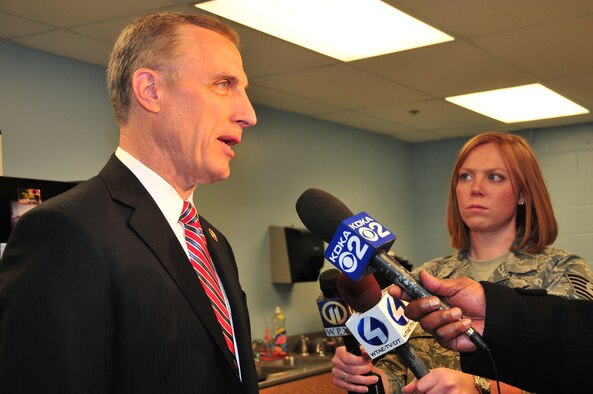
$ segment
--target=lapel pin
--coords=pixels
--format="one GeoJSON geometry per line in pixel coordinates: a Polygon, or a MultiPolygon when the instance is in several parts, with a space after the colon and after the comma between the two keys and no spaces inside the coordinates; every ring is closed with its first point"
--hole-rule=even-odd
{"type": "Polygon", "coordinates": [[[217,242],[218,242],[217,236],[212,229],[209,229],[209,233],[213,240],[217,242]]]}

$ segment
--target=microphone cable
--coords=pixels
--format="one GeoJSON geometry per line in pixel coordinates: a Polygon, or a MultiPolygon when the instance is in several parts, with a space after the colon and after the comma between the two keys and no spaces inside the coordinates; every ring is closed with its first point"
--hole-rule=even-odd
{"type": "MultiPolygon", "coordinates": [[[[485,389],[489,393],[494,391],[490,388],[492,379],[496,381],[496,388],[498,393],[502,394],[498,373],[494,359],[491,349],[488,347],[484,349],[479,348],[475,351],[484,351],[488,356],[489,361],[493,371],[494,379],[487,378],[482,375],[473,375],[475,380],[474,384],[479,393],[483,393],[485,389]],[[488,381],[488,387],[483,387],[481,380],[479,383],[478,378],[484,379],[488,381]]],[[[463,369],[460,370],[463,372],[463,369]]]]}
{"type": "Polygon", "coordinates": [[[495,360],[491,350],[488,346],[485,350],[487,353],[489,357],[493,371],[498,393],[502,394],[498,373],[496,366],[495,360]]]}

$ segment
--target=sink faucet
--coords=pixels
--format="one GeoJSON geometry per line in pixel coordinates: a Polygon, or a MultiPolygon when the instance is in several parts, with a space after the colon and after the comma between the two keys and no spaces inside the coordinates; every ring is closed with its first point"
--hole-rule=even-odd
{"type": "Polygon", "coordinates": [[[298,349],[298,354],[302,356],[307,356],[309,355],[308,348],[308,339],[305,335],[301,335],[299,339],[297,347],[298,349]]]}
{"type": "Polygon", "coordinates": [[[326,354],[327,348],[327,339],[325,338],[317,338],[315,342],[315,353],[320,356],[324,356],[326,354]]]}

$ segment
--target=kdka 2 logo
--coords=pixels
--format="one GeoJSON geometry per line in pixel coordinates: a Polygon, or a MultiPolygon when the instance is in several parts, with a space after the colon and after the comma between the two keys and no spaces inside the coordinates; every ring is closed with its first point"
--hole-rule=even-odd
{"type": "Polygon", "coordinates": [[[339,226],[331,242],[325,252],[324,256],[333,264],[352,279],[357,280],[361,277],[366,267],[377,251],[382,250],[388,250],[396,239],[395,235],[390,232],[377,222],[364,211],[354,216],[343,221],[339,226]]]}

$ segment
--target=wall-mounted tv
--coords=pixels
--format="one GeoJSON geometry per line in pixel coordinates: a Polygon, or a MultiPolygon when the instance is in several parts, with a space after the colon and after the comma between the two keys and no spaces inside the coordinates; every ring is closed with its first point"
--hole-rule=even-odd
{"type": "Polygon", "coordinates": [[[0,243],[6,243],[14,225],[22,214],[49,199],[70,189],[75,186],[78,182],[69,182],[21,178],[0,176],[0,243]]]}

